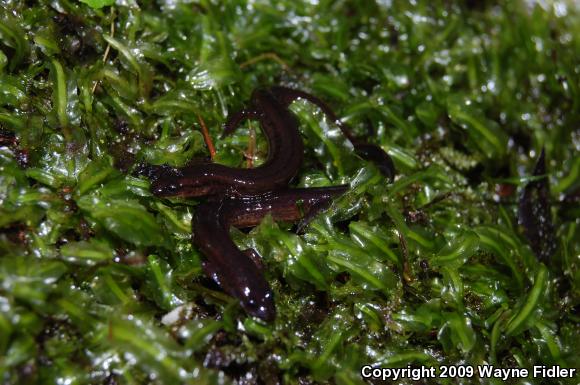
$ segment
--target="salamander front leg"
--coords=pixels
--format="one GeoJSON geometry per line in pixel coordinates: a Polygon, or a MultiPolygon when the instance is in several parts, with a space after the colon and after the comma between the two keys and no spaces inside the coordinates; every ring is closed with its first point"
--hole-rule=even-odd
{"type": "Polygon", "coordinates": [[[322,200],[312,205],[300,221],[296,224],[296,233],[301,234],[308,225],[316,216],[320,212],[325,210],[330,206],[332,202],[331,198],[322,200]]]}
{"type": "Polygon", "coordinates": [[[264,269],[264,265],[261,256],[252,248],[247,248],[249,249],[242,250],[242,253],[250,258],[254,264],[255,264],[259,271],[263,273],[264,269]]]}

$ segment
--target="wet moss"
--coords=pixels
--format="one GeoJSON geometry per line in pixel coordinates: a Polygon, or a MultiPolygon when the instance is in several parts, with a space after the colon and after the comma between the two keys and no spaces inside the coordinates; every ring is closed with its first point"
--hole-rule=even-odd
{"type": "MultiPolygon", "coordinates": [[[[580,9],[572,2],[447,2],[289,1],[169,2],[51,1],[27,2],[4,0],[0,9],[0,375],[1,383],[288,383],[363,384],[359,371],[363,364],[390,366],[492,363],[504,367],[542,365],[580,366],[578,329],[580,233],[578,219],[580,93],[579,89],[580,9]],[[247,317],[234,300],[203,276],[200,253],[190,244],[190,220],[198,201],[157,199],[139,166],[146,163],[179,166],[210,155],[200,130],[203,121],[216,147],[216,162],[245,168],[250,134],[257,124],[246,124],[230,137],[220,140],[221,126],[229,113],[242,107],[255,87],[279,84],[308,90],[328,102],[355,131],[390,153],[398,173],[390,184],[373,165],[359,158],[334,124],[303,100],[290,106],[300,120],[306,150],[304,164],[293,184],[300,186],[350,185],[352,189],[297,236],[289,225],[266,219],[250,232],[231,232],[240,248],[254,247],[264,259],[265,273],[276,294],[278,320],[268,325],[247,317]],[[519,208],[539,207],[551,226],[529,226],[541,219],[517,211],[521,195],[529,196],[519,208]],[[545,151],[545,170],[533,172],[542,147],[545,151]],[[534,202],[530,189],[541,184],[541,202],[534,202]],[[543,237],[540,250],[532,239],[543,237]]],[[[264,159],[265,140],[257,132],[255,165],[264,159]]]]}

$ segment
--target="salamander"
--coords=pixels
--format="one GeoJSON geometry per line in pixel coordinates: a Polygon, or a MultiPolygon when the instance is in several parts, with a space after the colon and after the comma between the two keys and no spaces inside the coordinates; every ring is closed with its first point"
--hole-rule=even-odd
{"type": "Polygon", "coordinates": [[[272,321],[275,317],[275,308],[272,290],[266,280],[257,261],[256,253],[252,248],[241,252],[229,237],[229,226],[247,227],[256,226],[265,215],[271,214],[274,220],[291,221],[308,220],[319,211],[331,203],[332,199],[344,193],[348,189],[347,185],[334,187],[289,189],[258,194],[233,197],[222,196],[218,199],[212,199],[200,204],[197,208],[192,223],[193,236],[192,243],[207,257],[203,263],[204,272],[226,292],[239,300],[241,305],[247,313],[267,321],[272,321]]]}
{"type": "Polygon", "coordinates": [[[177,197],[197,197],[215,194],[237,194],[261,192],[285,186],[296,173],[302,162],[304,149],[302,139],[299,132],[297,119],[287,108],[284,97],[284,90],[271,90],[259,89],[253,92],[250,106],[236,113],[227,120],[222,137],[231,134],[242,121],[249,118],[257,119],[267,139],[268,145],[268,153],[266,161],[258,167],[246,169],[229,167],[224,165],[208,162],[198,162],[182,168],[174,168],[166,166],[161,166],[148,173],[152,180],[152,190],[155,195],[177,197]]]}
{"type": "Polygon", "coordinates": [[[353,145],[356,153],[362,158],[374,163],[382,174],[391,181],[393,181],[396,173],[393,161],[389,155],[379,146],[358,138],[353,135],[350,127],[342,122],[328,105],[320,99],[306,92],[281,86],[274,86],[270,88],[272,92],[279,96],[279,100],[286,106],[290,104],[297,99],[304,99],[315,105],[335,124],[339,127],[342,132],[353,145]]]}
{"type": "Polygon", "coordinates": [[[297,119],[287,106],[297,99],[302,98],[318,106],[341,130],[353,145],[356,152],[359,156],[376,164],[379,169],[389,180],[393,180],[395,173],[394,165],[389,155],[380,147],[354,137],[349,127],[340,121],[328,105],[313,95],[301,91],[279,86],[266,89],[259,89],[253,92],[250,106],[232,115],[225,124],[222,137],[231,134],[242,121],[249,118],[257,119],[268,141],[268,155],[266,161],[259,167],[246,169],[234,168],[211,162],[197,162],[181,168],[162,166],[149,167],[147,174],[152,182],[152,190],[155,195],[169,197],[198,197],[216,194],[227,194],[231,195],[266,191],[286,185],[295,175],[303,159],[303,143],[299,132],[297,119]]]}
{"type": "Polygon", "coordinates": [[[192,220],[193,237],[192,242],[205,256],[204,271],[229,294],[238,299],[242,307],[251,315],[270,321],[276,316],[272,290],[262,274],[257,253],[251,249],[240,251],[229,236],[230,226],[249,227],[257,225],[268,212],[276,220],[293,221],[302,220],[297,228],[302,228],[314,215],[330,203],[333,198],[347,191],[347,186],[301,189],[284,189],[289,181],[295,176],[302,162],[304,149],[296,118],[287,106],[300,97],[319,107],[333,122],[337,124],[361,157],[376,163],[382,173],[392,181],[395,171],[391,158],[378,146],[358,139],[352,135],[348,126],[340,122],[332,110],[321,100],[304,92],[284,87],[254,90],[250,106],[232,115],[225,124],[223,136],[231,134],[242,121],[249,118],[258,120],[268,142],[268,155],[266,161],[259,167],[247,169],[235,168],[210,162],[197,162],[181,168],[165,166],[145,166],[141,171],[151,178],[153,194],[160,196],[196,197],[211,196],[208,200],[199,205],[192,220]]]}

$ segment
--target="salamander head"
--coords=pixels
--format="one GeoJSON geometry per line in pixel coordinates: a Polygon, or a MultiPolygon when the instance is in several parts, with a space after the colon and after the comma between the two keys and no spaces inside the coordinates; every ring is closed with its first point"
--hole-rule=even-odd
{"type": "Polygon", "coordinates": [[[151,190],[156,196],[165,197],[197,197],[206,195],[210,192],[212,187],[208,182],[204,164],[200,164],[181,169],[164,166],[159,168],[149,176],[151,183],[151,190]]]}
{"type": "MultiPolygon", "coordinates": [[[[272,291],[263,274],[254,263],[253,261],[245,260],[246,255],[236,249],[235,258],[231,262],[226,265],[221,264],[219,268],[208,260],[204,261],[203,267],[207,275],[213,279],[226,292],[233,297],[238,299],[241,306],[249,315],[257,317],[267,322],[274,321],[276,314],[275,305],[272,291]]],[[[215,259],[219,262],[224,262],[220,256],[216,255],[215,259]]],[[[194,243],[198,234],[194,228],[194,243]]],[[[204,241],[211,237],[205,234],[204,241]]],[[[202,214],[206,217],[209,215],[205,212],[202,214]]],[[[210,246],[211,251],[216,249],[210,246]]]]}
{"type": "Polygon", "coordinates": [[[263,288],[253,289],[246,286],[243,289],[242,297],[240,300],[240,304],[248,314],[259,318],[267,322],[272,322],[275,318],[276,314],[272,291],[268,287],[265,291],[263,288]]]}

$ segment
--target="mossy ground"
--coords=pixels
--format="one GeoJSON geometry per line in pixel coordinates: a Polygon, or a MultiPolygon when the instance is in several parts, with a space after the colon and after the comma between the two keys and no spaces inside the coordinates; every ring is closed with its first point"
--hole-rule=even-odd
{"type": "MultiPolygon", "coordinates": [[[[580,366],[578,318],[580,241],[578,191],[580,184],[580,11],[572,1],[452,2],[442,1],[259,1],[119,1],[114,6],[95,9],[74,0],[32,1],[0,1],[0,382],[7,384],[46,383],[74,384],[209,383],[363,383],[358,370],[364,364],[390,366],[459,364],[510,367],[540,365],[580,366]],[[197,200],[163,200],[150,195],[148,180],[130,175],[133,161],[179,165],[208,154],[198,122],[204,121],[217,147],[216,161],[243,168],[253,123],[226,140],[218,139],[228,113],[241,107],[255,87],[282,84],[306,90],[327,101],[357,133],[380,145],[395,159],[398,179],[389,185],[374,166],[356,157],[335,126],[307,102],[294,103],[306,145],[306,159],[295,184],[306,187],[351,183],[351,190],[298,236],[286,225],[267,220],[249,233],[231,232],[240,247],[254,247],[264,258],[267,276],[276,292],[277,322],[267,325],[246,317],[237,304],[202,275],[199,253],[190,245],[190,222],[197,200]],[[517,222],[517,201],[542,147],[546,149],[555,253],[539,263],[517,222]]],[[[257,161],[264,157],[265,141],[257,135],[257,161]]],[[[460,383],[455,379],[439,379],[437,383],[460,383]]]]}

